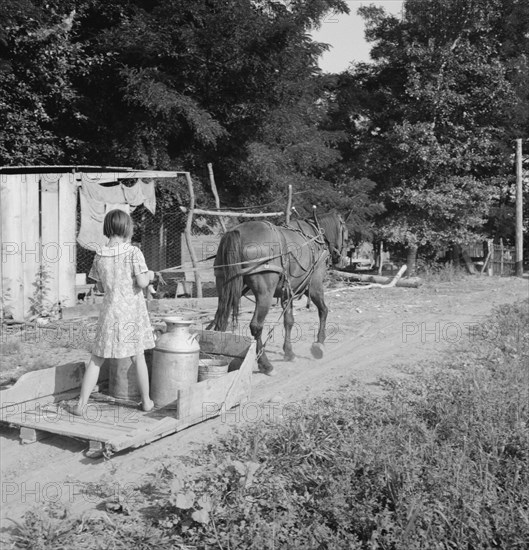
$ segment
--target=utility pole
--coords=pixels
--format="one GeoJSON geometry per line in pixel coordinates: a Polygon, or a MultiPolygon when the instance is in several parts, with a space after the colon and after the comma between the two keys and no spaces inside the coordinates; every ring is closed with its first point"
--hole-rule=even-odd
{"type": "Polygon", "coordinates": [[[515,270],[516,276],[523,276],[523,177],[522,154],[522,138],[516,140],[516,222],[515,245],[515,270]]]}

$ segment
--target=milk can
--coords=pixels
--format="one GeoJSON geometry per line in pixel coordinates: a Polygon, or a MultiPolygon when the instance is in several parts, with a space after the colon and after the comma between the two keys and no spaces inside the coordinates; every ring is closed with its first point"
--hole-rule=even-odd
{"type": "Polygon", "coordinates": [[[167,317],[163,319],[167,326],[167,331],[158,338],[153,353],[153,358],[151,388],[151,397],[157,407],[162,407],[170,403],[175,402],[178,396],[178,390],[183,389],[197,382],[200,348],[196,335],[192,335],[189,331],[189,326],[194,322],[178,317],[167,317]]]}

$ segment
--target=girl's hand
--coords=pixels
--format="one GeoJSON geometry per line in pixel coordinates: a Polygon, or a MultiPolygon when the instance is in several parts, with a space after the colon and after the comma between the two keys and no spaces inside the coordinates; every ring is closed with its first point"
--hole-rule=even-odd
{"type": "Polygon", "coordinates": [[[153,271],[149,270],[147,273],[149,277],[149,281],[153,281],[155,277],[155,275],[153,271]]]}

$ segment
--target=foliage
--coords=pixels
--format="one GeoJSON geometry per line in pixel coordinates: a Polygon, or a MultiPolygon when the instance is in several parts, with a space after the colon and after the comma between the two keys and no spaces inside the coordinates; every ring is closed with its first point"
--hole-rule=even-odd
{"type": "Polygon", "coordinates": [[[6,277],[2,277],[2,282],[0,298],[0,319],[8,318],[12,317],[13,312],[12,307],[8,304],[12,303],[12,290],[6,277]]]}
{"type": "MultiPolygon", "coordinates": [[[[1,7],[5,19],[0,56],[5,77],[1,88],[0,121],[7,130],[0,144],[0,164],[16,164],[72,162],[102,165],[128,165],[140,168],[185,169],[198,174],[212,161],[224,203],[266,202],[286,193],[287,184],[292,183],[299,192],[308,185],[321,190],[334,188],[323,171],[338,159],[335,145],[341,134],[320,128],[326,115],[322,99],[326,91],[325,81],[318,72],[317,57],[327,46],[313,42],[308,33],[329,11],[348,12],[347,4],[342,0],[318,0],[288,2],[236,0],[216,4],[207,0],[145,3],[139,0],[87,1],[44,4],[39,0],[11,0],[1,7]]],[[[335,193],[336,207],[340,205],[340,193],[335,193]]]]}
{"type": "Polygon", "coordinates": [[[505,189],[512,186],[512,138],[529,127],[527,87],[520,85],[521,80],[527,83],[525,66],[528,47],[526,31],[529,20],[529,10],[516,0],[479,0],[470,4],[454,0],[406,0],[405,15],[400,19],[372,6],[359,8],[367,23],[366,37],[373,42],[372,52],[373,64],[355,66],[338,80],[335,116],[349,136],[349,143],[343,149],[344,158],[357,174],[374,180],[386,207],[385,215],[380,218],[382,238],[407,245],[442,245],[467,242],[480,233],[494,205],[506,201],[505,189]],[[520,38],[521,49],[513,48],[512,31],[520,38]]]}
{"type": "Polygon", "coordinates": [[[48,297],[50,290],[50,282],[53,278],[50,269],[46,263],[42,263],[39,267],[32,285],[34,289],[33,295],[29,297],[30,307],[30,320],[31,320],[41,317],[58,317],[59,311],[59,304],[51,302],[48,297]]]}

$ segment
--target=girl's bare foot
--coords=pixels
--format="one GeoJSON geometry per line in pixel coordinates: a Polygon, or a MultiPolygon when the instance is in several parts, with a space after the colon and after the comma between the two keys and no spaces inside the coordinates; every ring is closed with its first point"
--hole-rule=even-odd
{"type": "Polygon", "coordinates": [[[71,414],[77,416],[83,416],[84,408],[86,407],[82,407],[78,404],[74,405],[68,405],[66,406],[66,410],[71,414]]]}
{"type": "Polygon", "coordinates": [[[154,407],[154,403],[150,398],[148,401],[142,402],[141,407],[142,405],[142,409],[144,412],[148,412],[151,411],[154,407]]]}

